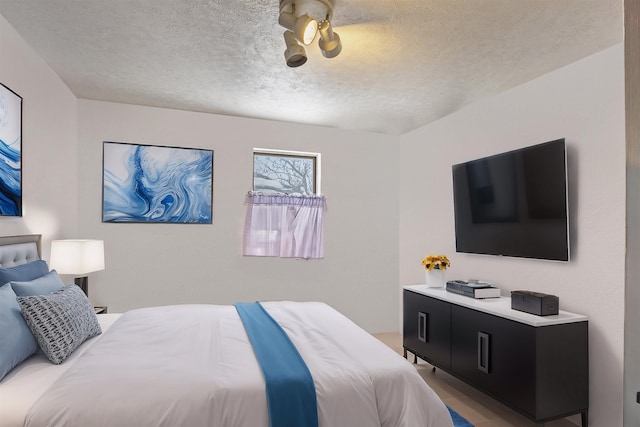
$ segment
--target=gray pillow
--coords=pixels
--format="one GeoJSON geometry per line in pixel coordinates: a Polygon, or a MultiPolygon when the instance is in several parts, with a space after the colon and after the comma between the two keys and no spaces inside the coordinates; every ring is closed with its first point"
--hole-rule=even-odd
{"type": "Polygon", "coordinates": [[[55,364],[60,364],[79,346],[86,340],[101,333],[97,317],[92,306],[83,291],[77,286],[66,286],[60,290],[47,295],[16,297],[22,311],[22,315],[33,334],[41,349],[50,361],[55,364]]]}

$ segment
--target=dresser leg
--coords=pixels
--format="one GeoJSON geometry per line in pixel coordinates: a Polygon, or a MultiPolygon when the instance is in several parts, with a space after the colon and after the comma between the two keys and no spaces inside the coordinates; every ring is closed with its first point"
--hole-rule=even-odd
{"type": "Polygon", "coordinates": [[[586,411],[581,413],[581,423],[582,427],[588,427],[588,411],[586,411]]]}
{"type": "Polygon", "coordinates": [[[403,356],[406,360],[407,358],[407,350],[405,346],[403,349],[403,356]]]}

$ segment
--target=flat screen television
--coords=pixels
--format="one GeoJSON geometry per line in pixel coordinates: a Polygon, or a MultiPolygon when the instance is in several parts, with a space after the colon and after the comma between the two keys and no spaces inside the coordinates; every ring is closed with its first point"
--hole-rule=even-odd
{"type": "Polygon", "coordinates": [[[566,148],[564,138],[459,164],[452,166],[453,176],[456,252],[509,256],[561,261],[569,261],[569,240],[566,148]]]}

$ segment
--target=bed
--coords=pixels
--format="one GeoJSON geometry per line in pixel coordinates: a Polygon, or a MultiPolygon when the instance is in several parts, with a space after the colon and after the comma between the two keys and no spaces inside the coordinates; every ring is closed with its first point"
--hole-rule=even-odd
{"type": "MultiPolygon", "coordinates": [[[[192,304],[138,309],[121,314],[104,314],[96,316],[102,333],[87,339],[59,364],[52,364],[41,349],[9,371],[0,382],[0,427],[83,426],[173,426],[266,427],[270,425],[264,377],[242,322],[234,306],[192,304]]],[[[261,302],[261,307],[276,321],[295,346],[311,374],[317,398],[318,425],[322,427],[419,427],[449,427],[453,425],[447,408],[422,379],[410,363],[328,305],[317,302],[261,302]]],[[[0,266],[25,264],[39,258],[39,238],[32,236],[0,238],[0,266]]],[[[66,288],[50,295],[63,293],[72,289],[66,288]]]]}

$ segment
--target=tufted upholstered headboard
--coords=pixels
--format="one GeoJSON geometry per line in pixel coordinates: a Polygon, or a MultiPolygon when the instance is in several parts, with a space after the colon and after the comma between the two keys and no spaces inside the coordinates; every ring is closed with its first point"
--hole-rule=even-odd
{"type": "Polygon", "coordinates": [[[41,235],[22,235],[20,236],[0,236],[0,267],[11,267],[40,259],[41,251],[41,235]]]}

